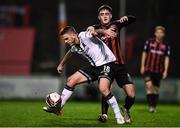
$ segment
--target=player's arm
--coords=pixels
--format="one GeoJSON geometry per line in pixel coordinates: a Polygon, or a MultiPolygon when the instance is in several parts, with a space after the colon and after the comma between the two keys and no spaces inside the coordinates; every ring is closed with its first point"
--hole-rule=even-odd
{"type": "Polygon", "coordinates": [[[95,26],[90,26],[87,28],[87,32],[88,30],[92,35],[103,34],[104,34],[104,30],[102,29],[96,29],[95,26]]]}
{"type": "MultiPolygon", "coordinates": [[[[92,25],[94,26],[89,26],[87,29],[87,31],[90,31],[92,33],[96,33],[94,35],[100,34],[104,35],[108,35],[112,37],[116,37],[116,32],[114,32],[112,28],[106,29],[96,29],[96,25],[92,25]]],[[[128,15],[130,16],[124,16],[120,18],[120,20],[113,21],[112,23],[114,23],[118,24],[118,26],[122,28],[122,27],[127,26],[127,25],[132,23],[136,21],[136,17],[134,16],[128,15]]]]}
{"type": "Polygon", "coordinates": [[[168,73],[169,63],[170,59],[169,56],[165,56],[164,66],[163,79],[165,79],[167,77],[168,73]]]}
{"type": "Polygon", "coordinates": [[[115,37],[116,35],[116,34],[113,30],[112,28],[106,29],[95,29],[95,27],[93,26],[89,26],[87,29],[87,31],[91,31],[89,32],[93,34],[91,35],[97,36],[98,34],[107,35],[112,36],[110,37],[115,37]]]}
{"type": "Polygon", "coordinates": [[[129,16],[124,16],[119,19],[119,20],[113,22],[117,22],[120,27],[123,27],[128,25],[136,21],[136,17],[131,15],[127,15],[129,16]]]}
{"type": "MultiPolygon", "coordinates": [[[[85,36],[85,38],[89,38],[93,43],[97,44],[102,45],[103,42],[101,42],[103,41],[99,39],[97,35],[97,32],[95,30],[94,32],[86,31],[85,36]]],[[[83,42],[86,43],[88,42],[83,42]]]]}
{"type": "Polygon", "coordinates": [[[59,64],[57,68],[58,73],[62,73],[64,66],[71,57],[72,55],[72,53],[70,49],[65,55],[59,64]]]}
{"type": "Polygon", "coordinates": [[[149,42],[148,39],[145,43],[144,48],[142,53],[141,62],[140,73],[143,75],[145,71],[145,63],[147,55],[147,53],[149,49],[149,42]]]}
{"type": "Polygon", "coordinates": [[[170,61],[170,55],[171,51],[170,53],[170,47],[168,43],[167,48],[165,52],[165,56],[164,65],[164,70],[162,78],[165,79],[166,78],[168,74],[168,70],[170,61]]]}
{"type": "Polygon", "coordinates": [[[140,73],[143,74],[144,74],[145,70],[145,62],[147,55],[148,54],[144,51],[143,50],[141,60],[141,64],[140,73]]]}

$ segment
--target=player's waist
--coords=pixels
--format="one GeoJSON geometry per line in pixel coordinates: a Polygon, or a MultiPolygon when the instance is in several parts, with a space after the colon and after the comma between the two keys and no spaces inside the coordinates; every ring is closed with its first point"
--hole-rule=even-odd
{"type": "MultiPolygon", "coordinates": [[[[112,60],[100,61],[95,62],[95,63],[94,67],[95,65],[96,67],[104,65],[110,63],[114,63],[115,61],[115,59],[112,60]]],[[[92,64],[90,65],[94,66],[92,64]]]]}

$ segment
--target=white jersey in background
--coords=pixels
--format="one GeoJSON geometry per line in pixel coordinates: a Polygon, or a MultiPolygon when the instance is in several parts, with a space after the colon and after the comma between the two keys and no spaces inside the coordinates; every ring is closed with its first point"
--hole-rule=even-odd
{"type": "Polygon", "coordinates": [[[105,64],[111,62],[115,61],[116,59],[114,55],[111,51],[106,45],[103,41],[96,37],[92,36],[92,34],[90,32],[86,31],[79,33],[80,44],[79,45],[75,45],[71,46],[71,52],[80,54],[87,58],[89,62],[90,62],[92,66],[100,66],[105,64]]]}

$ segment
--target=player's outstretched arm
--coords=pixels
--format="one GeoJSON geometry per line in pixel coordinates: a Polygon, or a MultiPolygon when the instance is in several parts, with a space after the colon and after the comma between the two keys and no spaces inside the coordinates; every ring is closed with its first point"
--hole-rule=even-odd
{"type": "Polygon", "coordinates": [[[113,30],[112,28],[106,29],[107,30],[103,29],[95,29],[95,27],[94,26],[90,26],[87,28],[87,32],[88,30],[91,34],[92,32],[92,35],[96,36],[98,34],[109,35],[107,36],[115,37],[116,35],[116,34],[113,30]]]}
{"type": "Polygon", "coordinates": [[[126,26],[136,21],[136,17],[131,15],[127,15],[129,16],[124,16],[122,17],[118,20],[117,20],[113,22],[118,22],[118,24],[122,27],[126,26]]]}
{"type": "Polygon", "coordinates": [[[88,30],[92,35],[101,34],[105,34],[104,31],[104,29],[95,29],[95,27],[94,26],[90,26],[87,28],[87,32],[88,30]]]}
{"type": "Polygon", "coordinates": [[[60,73],[61,74],[63,70],[64,66],[71,57],[72,55],[72,53],[70,49],[65,55],[59,64],[57,68],[58,73],[60,73]]]}

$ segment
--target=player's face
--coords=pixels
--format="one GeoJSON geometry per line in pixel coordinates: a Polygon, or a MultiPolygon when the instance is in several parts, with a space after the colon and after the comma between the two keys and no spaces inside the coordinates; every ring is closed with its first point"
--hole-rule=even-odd
{"type": "Polygon", "coordinates": [[[110,11],[106,9],[104,9],[100,11],[98,17],[99,21],[100,19],[101,24],[106,25],[104,24],[109,24],[112,18],[112,15],[110,11]]]}
{"type": "Polygon", "coordinates": [[[73,33],[66,33],[68,34],[64,34],[62,37],[62,40],[67,44],[71,46],[71,45],[75,44],[75,34],[73,33]]]}
{"type": "Polygon", "coordinates": [[[154,34],[157,39],[162,40],[164,38],[165,34],[162,30],[158,29],[159,30],[156,30],[154,34]]]}

